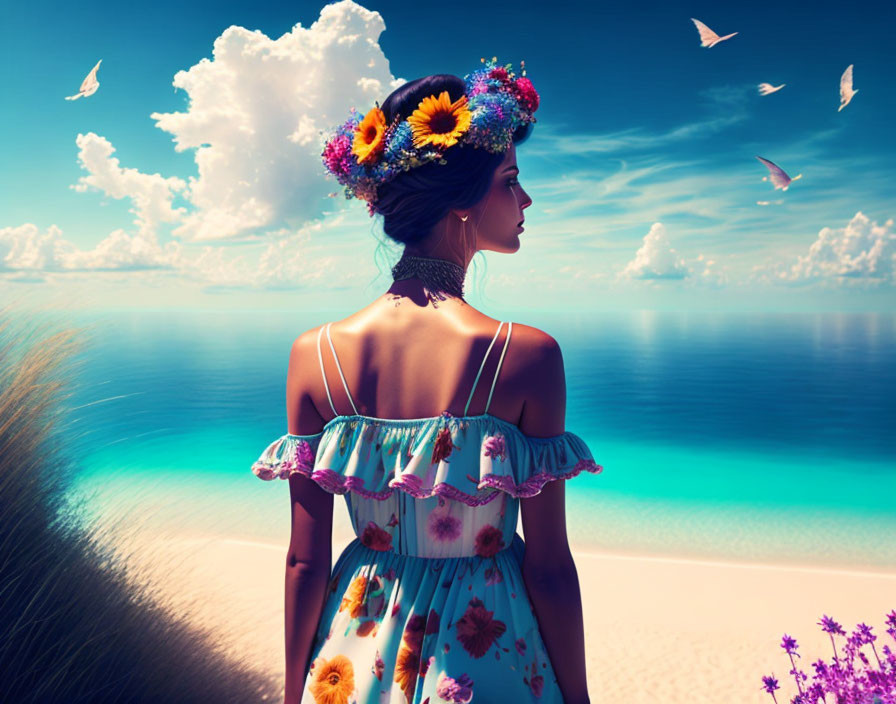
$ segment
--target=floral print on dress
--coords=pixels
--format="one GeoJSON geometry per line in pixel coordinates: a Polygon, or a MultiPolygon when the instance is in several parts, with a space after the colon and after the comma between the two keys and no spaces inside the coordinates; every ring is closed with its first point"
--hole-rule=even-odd
{"type": "Polygon", "coordinates": [[[318,658],[312,663],[310,670],[311,681],[308,689],[314,698],[315,704],[347,704],[355,689],[353,665],[348,657],[341,655],[337,655],[330,659],[318,658]]]}
{"type": "Polygon", "coordinates": [[[251,469],[260,478],[269,480],[301,473],[329,492],[343,495],[355,537],[340,553],[326,587],[301,704],[461,704],[510,701],[523,704],[563,704],[562,695],[522,577],[523,539],[516,533],[521,499],[538,494],[547,482],[568,479],[582,472],[600,473],[586,445],[569,432],[554,438],[529,438],[510,424],[490,416],[457,419],[445,413],[439,418],[400,423],[360,416],[334,421],[318,436],[284,436],[270,445],[251,469]]]}

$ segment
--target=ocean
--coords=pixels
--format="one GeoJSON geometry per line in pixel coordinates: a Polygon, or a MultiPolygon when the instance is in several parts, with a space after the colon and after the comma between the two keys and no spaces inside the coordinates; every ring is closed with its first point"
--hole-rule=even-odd
{"type": "MultiPolygon", "coordinates": [[[[567,380],[567,429],[583,438],[604,470],[600,475],[583,474],[567,483],[567,523],[573,550],[793,565],[825,565],[878,570],[896,566],[896,316],[881,314],[686,313],[528,314],[519,312],[495,316],[537,326],[556,337],[563,351],[567,380]]],[[[286,482],[261,482],[249,469],[266,444],[285,432],[284,389],[289,347],[301,331],[344,314],[298,313],[118,312],[77,316],[72,322],[85,330],[86,345],[76,358],[75,388],[65,432],[77,470],[72,479],[72,494],[97,489],[128,500],[151,501],[186,523],[192,520],[246,539],[285,543],[289,532],[289,500],[286,482]],[[216,505],[214,516],[191,517],[191,501],[199,497],[216,505]]],[[[339,496],[335,512],[345,514],[339,496]]]]}

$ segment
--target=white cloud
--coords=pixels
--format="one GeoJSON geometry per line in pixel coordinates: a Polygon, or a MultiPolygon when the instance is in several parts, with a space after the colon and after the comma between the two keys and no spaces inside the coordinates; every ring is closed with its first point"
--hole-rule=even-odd
{"type": "Polygon", "coordinates": [[[26,223],[20,226],[0,228],[0,271],[54,271],[137,270],[175,268],[181,264],[181,246],[173,241],[164,247],[139,235],[129,235],[121,229],[115,230],[92,249],[83,251],[62,237],[62,230],[53,224],[42,233],[36,224],[26,223]]]}
{"type": "Polygon", "coordinates": [[[317,21],[307,29],[298,24],[277,39],[236,26],[228,27],[214,43],[212,60],[206,59],[175,75],[173,85],[188,92],[190,103],[187,112],[151,113],[158,127],[173,134],[176,152],[194,148],[199,177],[191,177],[187,197],[194,207],[172,235],[191,241],[258,238],[265,228],[297,228],[320,217],[330,205],[325,196],[339,185],[325,177],[320,155],[325,134],[345,118],[353,106],[364,112],[405,81],[393,77],[377,39],[386,27],[381,15],[348,0],[324,6],[317,21]]]}
{"type": "Polygon", "coordinates": [[[893,281],[896,270],[896,234],[893,230],[893,218],[880,225],[876,224],[859,210],[844,228],[823,227],[806,255],[798,257],[798,261],[787,269],[778,271],[778,280],[790,282],[804,282],[825,279],[859,279],[871,282],[893,281]]]}
{"type": "Polygon", "coordinates": [[[176,222],[185,214],[185,208],[172,208],[172,202],[176,192],[183,191],[187,185],[181,178],[142,173],[137,169],[120,167],[118,159],[111,156],[115,150],[109,141],[93,132],[77,135],[76,143],[79,148],[78,159],[82,167],[88,171],[88,175],[80,178],[71,188],[82,193],[93,187],[117,199],[130,198],[134,206],[131,210],[136,216],[135,220],[138,230],[138,235],[148,240],[153,240],[159,224],[165,222],[176,222]]]}
{"type": "Polygon", "coordinates": [[[664,225],[657,221],[651,227],[648,233],[644,238],[642,246],[638,249],[633,260],[629,262],[619,275],[622,277],[641,279],[681,279],[687,277],[690,272],[684,260],[671,246],[664,225]]]}

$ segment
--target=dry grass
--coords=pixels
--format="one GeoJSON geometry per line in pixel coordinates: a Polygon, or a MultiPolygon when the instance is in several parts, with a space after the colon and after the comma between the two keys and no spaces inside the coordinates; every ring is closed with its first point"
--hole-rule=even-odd
{"type": "Polygon", "coordinates": [[[98,536],[81,530],[76,510],[60,512],[75,467],[68,448],[74,441],[66,424],[66,406],[76,374],[75,356],[83,338],[81,331],[52,329],[52,324],[39,325],[17,313],[0,310],[0,702],[43,704],[93,702],[271,702],[280,698],[279,688],[269,678],[234,660],[205,632],[172,614],[129,581],[123,559],[104,548],[98,536]]]}

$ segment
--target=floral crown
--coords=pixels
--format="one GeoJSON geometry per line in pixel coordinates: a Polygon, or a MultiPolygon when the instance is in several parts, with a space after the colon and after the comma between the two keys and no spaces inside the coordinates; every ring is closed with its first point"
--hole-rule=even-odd
{"type": "Polygon", "coordinates": [[[465,144],[499,154],[509,149],[514,132],[524,124],[537,122],[533,114],[539,105],[539,96],[531,82],[525,75],[525,63],[520,61],[521,75],[517,77],[509,64],[498,66],[494,57],[489,61],[481,59],[484,66],[464,77],[465,94],[452,103],[447,91],[423,98],[414,112],[404,121],[397,116],[388,126],[378,103],[363,116],[352,107],[349,117],[326,142],[322,155],[324,166],[344,186],[346,199],[357,198],[367,201],[369,211],[373,216],[378,186],[391,180],[400,173],[432,161],[445,164],[444,152],[455,144],[465,144]]]}

